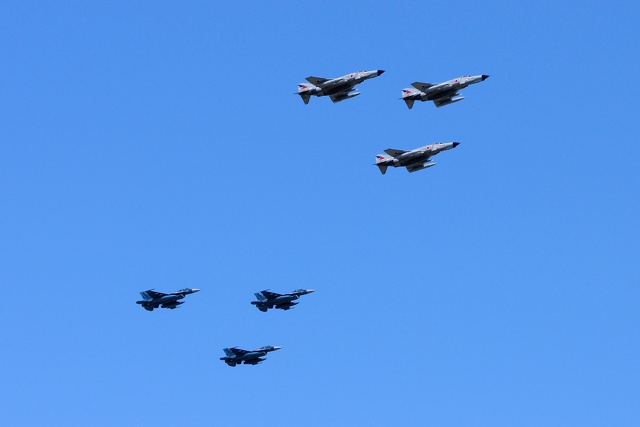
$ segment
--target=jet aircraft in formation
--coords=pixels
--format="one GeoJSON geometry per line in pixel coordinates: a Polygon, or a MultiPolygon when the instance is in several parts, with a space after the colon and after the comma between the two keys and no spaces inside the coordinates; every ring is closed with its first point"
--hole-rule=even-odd
{"type": "Polygon", "coordinates": [[[251,304],[256,306],[260,311],[265,312],[269,309],[275,308],[277,309],[288,310],[299,303],[293,301],[298,299],[303,295],[309,294],[314,292],[314,290],[309,290],[300,289],[284,294],[280,294],[266,290],[261,291],[254,294],[258,301],[252,301],[251,304]]]}
{"type": "Polygon", "coordinates": [[[456,142],[447,142],[445,143],[435,143],[421,147],[408,151],[393,149],[388,149],[384,150],[388,155],[380,154],[375,156],[376,161],[375,165],[378,166],[383,175],[389,166],[398,167],[406,167],[409,173],[435,166],[436,163],[429,161],[431,157],[441,152],[457,147],[460,143],[456,142]]]}
{"type": "MultiPolygon", "coordinates": [[[[385,70],[374,70],[353,73],[333,79],[329,79],[310,76],[306,79],[309,83],[298,84],[298,93],[307,105],[311,96],[329,96],[334,103],[360,95],[354,88],[357,84],[383,74],[385,70]]],[[[402,90],[402,98],[410,110],[416,100],[433,102],[438,107],[463,100],[458,91],[488,78],[488,75],[462,76],[439,84],[415,82],[411,84],[415,89],[408,88],[402,90]]],[[[459,142],[447,142],[445,143],[435,143],[407,151],[395,149],[387,149],[385,154],[376,155],[376,164],[384,175],[388,167],[406,167],[409,173],[431,167],[436,164],[429,159],[440,152],[457,147],[459,142]]],[[[286,294],[279,294],[265,290],[255,293],[257,300],[250,303],[263,312],[273,308],[287,310],[292,308],[299,303],[294,301],[302,296],[315,291],[299,289],[286,294]]],[[[144,300],[135,302],[150,312],[159,307],[175,309],[185,302],[178,301],[200,290],[186,288],[169,294],[149,290],[140,292],[144,300]]],[[[228,365],[234,367],[242,363],[256,365],[266,360],[265,355],[282,347],[267,346],[249,351],[235,347],[222,349],[227,356],[219,358],[228,365]]]]}
{"type": "Polygon", "coordinates": [[[355,85],[359,84],[366,80],[379,76],[384,73],[384,70],[374,70],[370,71],[360,71],[352,73],[332,79],[310,76],[305,79],[309,82],[298,84],[298,90],[297,94],[300,95],[304,103],[308,104],[311,96],[329,96],[334,103],[358,96],[361,93],[354,89],[355,85]]]}
{"type": "Polygon", "coordinates": [[[402,90],[402,98],[406,103],[410,110],[416,100],[423,101],[433,101],[436,107],[439,107],[460,101],[465,98],[459,95],[458,91],[465,88],[471,84],[478,83],[487,79],[489,75],[477,75],[473,76],[465,76],[456,78],[442,83],[436,84],[417,82],[410,84],[415,88],[406,88],[402,90]]]}
{"type": "Polygon", "coordinates": [[[255,350],[249,351],[240,349],[236,347],[223,349],[226,355],[225,357],[221,357],[220,360],[223,360],[228,366],[234,367],[243,363],[245,364],[254,365],[258,364],[264,361],[268,352],[279,350],[282,347],[274,346],[266,346],[255,350]]]}
{"type": "Polygon", "coordinates": [[[140,292],[144,300],[135,302],[143,306],[142,307],[149,311],[153,311],[154,308],[160,308],[158,307],[173,309],[178,308],[183,302],[177,300],[183,299],[186,295],[199,292],[199,289],[184,288],[176,292],[167,294],[150,290],[140,292]]]}

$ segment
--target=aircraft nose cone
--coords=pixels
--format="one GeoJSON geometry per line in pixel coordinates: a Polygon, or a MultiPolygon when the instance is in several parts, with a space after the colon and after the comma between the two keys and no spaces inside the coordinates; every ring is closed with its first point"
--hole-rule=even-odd
{"type": "Polygon", "coordinates": [[[283,347],[275,346],[273,348],[275,352],[275,350],[279,350],[283,347]]]}
{"type": "Polygon", "coordinates": [[[193,293],[198,292],[201,290],[199,289],[192,289],[192,291],[193,293]]]}
{"type": "Polygon", "coordinates": [[[377,72],[378,76],[379,76],[385,72],[385,70],[377,70],[377,72]]]}
{"type": "Polygon", "coordinates": [[[307,293],[312,293],[316,291],[313,290],[307,290],[307,293]]]}
{"type": "Polygon", "coordinates": [[[458,142],[453,142],[453,148],[457,147],[457,146],[461,144],[458,142]]]}
{"type": "Polygon", "coordinates": [[[490,75],[482,75],[482,81],[486,80],[489,76],[490,75]]]}

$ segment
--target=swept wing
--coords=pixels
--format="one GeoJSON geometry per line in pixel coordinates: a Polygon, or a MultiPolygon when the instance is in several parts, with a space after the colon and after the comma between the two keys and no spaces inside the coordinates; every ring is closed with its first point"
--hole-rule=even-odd
{"type": "Polygon", "coordinates": [[[352,98],[360,95],[361,93],[353,89],[356,84],[350,85],[343,90],[329,95],[330,99],[335,103],[340,102],[346,99],[352,98]]]}
{"type": "Polygon", "coordinates": [[[433,86],[434,86],[434,84],[422,82],[414,82],[410,84],[412,85],[412,86],[421,91],[423,91],[433,86]]]}
{"type": "Polygon", "coordinates": [[[147,290],[146,292],[153,300],[158,299],[168,295],[168,294],[163,293],[151,290],[147,290]]]}
{"type": "Polygon", "coordinates": [[[297,303],[291,302],[286,302],[288,303],[279,304],[275,306],[276,309],[280,309],[287,310],[291,309],[293,306],[297,305],[297,303]]]}
{"type": "Polygon", "coordinates": [[[318,77],[310,76],[306,78],[307,81],[317,86],[331,79],[324,78],[318,77]]]}
{"type": "Polygon", "coordinates": [[[234,347],[232,348],[224,349],[225,353],[229,354],[230,353],[231,353],[236,356],[241,356],[245,354],[249,353],[249,351],[237,348],[238,347],[234,347]],[[229,352],[226,351],[228,350],[229,352]]]}
{"type": "Polygon", "coordinates": [[[262,295],[269,300],[272,299],[282,296],[282,295],[277,293],[265,290],[264,290],[260,292],[262,293],[262,295]]]}
{"type": "Polygon", "coordinates": [[[384,150],[384,152],[393,157],[397,157],[407,152],[408,151],[403,150],[393,149],[388,149],[384,150]]]}
{"type": "MultiPolygon", "coordinates": [[[[411,173],[413,172],[431,167],[435,165],[435,162],[425,163],[421,162],[420,162],[412,164],[406,166],[407,171],[411,173]]],[[[430,160],[428,159],[427,159],[423,162],[427,162],[430,160]]]]}
{"type": "Polygon", "coordinates": [[[434,103],[436,107],[438,107],[459,101],[463,99],[458,92],[454,92],[456,93],[448,94],[443,97],[436,99],[433,100],[434,103]],[[455,99],[454,98],[454,97],[459,97],[455,99]]]}
{"type": "Polygon", "coordinates": [[[166,302],[161,305],[162,308],[166,308],[173,309],[178,308],[184,302],[176,301],[172,301],[170,302],[166,302]]]}

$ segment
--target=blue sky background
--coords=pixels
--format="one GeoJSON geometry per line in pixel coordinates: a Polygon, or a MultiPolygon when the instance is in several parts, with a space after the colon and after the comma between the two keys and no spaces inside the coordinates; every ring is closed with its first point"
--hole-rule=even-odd
{"type": "Polygon", "coordinates": [[[0,4],[0,200],[0,281],[5,297],[0,316],[0,417],[3,425],[241,425],[634,426],[640,417],[640,290],[638,53],[640,9],[637,2],[277,2],[10,2],[0,4]],[[489,80],[464,90],[465,101],[438,109],[431,103],[417,103],[411,111],[399,100],[400,90],[415,80],[437,82],[467,74],[490,74],[489,80]],[[332,77],[370,68],[388,72],[360,85],[360,97],[334,105],[326,98],[315,98],[306,106],[293,93],[307,75],[332,77]],[[436,156],[437,167],[413,174],[397,168],[382,176],[372,164],[376,153],[388,148],[408,149],[438,141],[461,141],[459,148],[436,156]],[[301,287],[315,289],[294,311],[261,313],[249,304],[256,290],[288,291],[301,287]],[[201,288],[180,310],[147,312],[135,304],[141,290],[173,291],[184,286],[201,288]],[[226,346],[253,348],[267,344],[283,346],[262,365],[230,368],[218,360],[226,346]]]}

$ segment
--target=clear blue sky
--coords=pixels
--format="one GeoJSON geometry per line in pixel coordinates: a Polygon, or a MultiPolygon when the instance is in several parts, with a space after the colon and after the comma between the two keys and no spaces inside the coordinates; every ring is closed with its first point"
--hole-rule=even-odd
{"type": "Polygon", "coordinates": [[[284,2],[6,2],[0,4],[0,284],[5,293],[0,316],[0,418],[5,426],[224,425],[249,426],[636,426],[640,417],[640,220],[638,131],[640,8],[637,2],[284,2]],[[335,105],[323,97],[305,106],[293,92],[306,75],[333,77],[360,70],[385,69],[385,74],[360,86],[362,96],[335,105]],[[407,110],[399,91],[415,80],[436,82],[467,74],[490,74],[489,80],[464,90],[465,101],[438,109],[428,102],[407,110]],[[436,156],[437,167],[412,174],[396,168],[381,176],[372,157],[386,148],[408,149],[438,141],[461,141],[459,148],[436,156]],[[249,304],[257,290],[289,291],[301,287],[315,289],[294,311],[261,313],[249,304]],[[202,288],[178,310],[147,312],[135,304],[141,290],[172,291],[182,287],[202,288]],[[253,348],[268,344],[284,347],[261,365],[230,368],[218,360],[226,346],[253,348]]]}

